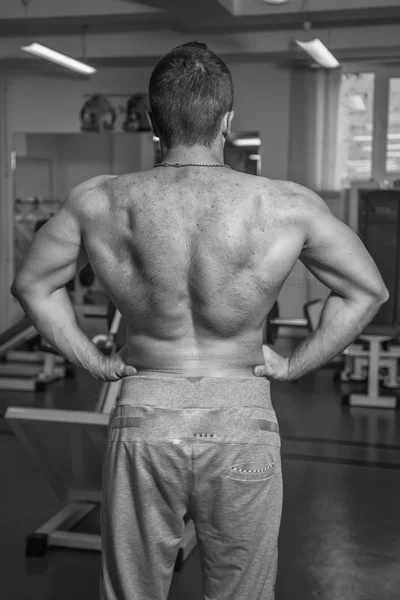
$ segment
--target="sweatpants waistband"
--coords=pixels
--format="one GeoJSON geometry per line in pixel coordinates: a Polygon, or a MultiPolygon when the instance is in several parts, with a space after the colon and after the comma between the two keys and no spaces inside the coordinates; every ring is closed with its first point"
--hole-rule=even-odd
{"type": "Polygon", "coordinates": [[[274,411],[271,401],[270,382],[265,378],[258,378],[254,376],[248,378],[202,377],[159,377],[155,378],[142,376],[135,376],[124,379],[118,403],[128,404],[132,406],[144,405],[171,408],[230,408],[257,407],[268,410],[274,411]]]}
{"type": "Polygon", "coordinates": [[[109,441],[134,441],[145,440],[150,441],[194,439],[219,443],[244,443],[280,445],[279,428],[275,412],[271,402],[269,381],[265,379],[249,378],[165,378],[155,378],[137,376],[124,380],[120,396],[111,416],[109,441]]]}

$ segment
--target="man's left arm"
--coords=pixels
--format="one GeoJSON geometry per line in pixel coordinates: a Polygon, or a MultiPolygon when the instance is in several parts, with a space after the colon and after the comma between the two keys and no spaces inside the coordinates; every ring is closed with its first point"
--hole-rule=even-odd
{"type": "Polygon", "coordinates": [[[87,370],[96,378],[103,379],[104,365],[104,357],[94,344],[79,327],[74,310],[65,286],[89,261],[85,250],[81,243],[81,214],[80,207],[82,196],[88,188],[82,184],[74,189],[68,196],[57,214],[41,227],[35,236],[10,291],[18,301],[42,337],[71,363],[87,370]]]}

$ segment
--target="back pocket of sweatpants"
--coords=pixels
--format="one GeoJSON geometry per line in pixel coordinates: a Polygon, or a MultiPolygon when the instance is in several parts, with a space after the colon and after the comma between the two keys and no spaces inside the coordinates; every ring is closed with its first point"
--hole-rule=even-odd
{"type": "Polygon", "coordinates": [[[270,479],[274,473],[275,467],[275,462],[257,461],[247,461],[249,462],[238,463],[231,466],[228,471],[227,478],[242,481],[260,481],[270,479]]]}

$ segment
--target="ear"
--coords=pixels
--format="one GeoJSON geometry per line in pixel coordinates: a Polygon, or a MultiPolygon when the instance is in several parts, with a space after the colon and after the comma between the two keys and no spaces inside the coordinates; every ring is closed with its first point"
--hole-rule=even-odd
{"type": "Polygon", "coordinates": [[[229,111],[231,112],[226,113],[223,119],[222,128],[222,133],[224,138],[226,139],[230,137],[231,135],[231,126],[234,115],[234,111],[229,111]]]}
{"type": "Polygon", "coordinates": [[[151,111],[147,111],[147,116],[149,123],[154,135],[157,137],[159,137],[159,135],[157,127],[155,122],[154,117],[151,111]]]}
{"type": "Polygon", "coordinates": [[[230,111],[228,114],[227,125],[227,132],[229,138],[231,135],[232,123],[234,116],[234,111],[230,111]]]}

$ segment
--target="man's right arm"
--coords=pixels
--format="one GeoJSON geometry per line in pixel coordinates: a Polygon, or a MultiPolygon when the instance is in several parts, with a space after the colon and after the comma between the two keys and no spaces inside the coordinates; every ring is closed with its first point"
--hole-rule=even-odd
{"type": "Polygon", "coordinates": [[[380,308],[389,298],[389,294],[375,263],[358,236],[348,227],[334,216],[319,196],[303,187],[296,185],[299,213],[299,222],[304,229],[305,241],[302,252],[299,258],[310,272],[331,291],[324,305],[317,329],[298,346],[288,362],[288,380],[293,381],[321,367],[339,354],[354,341],[371,321],[380,308]]]}

